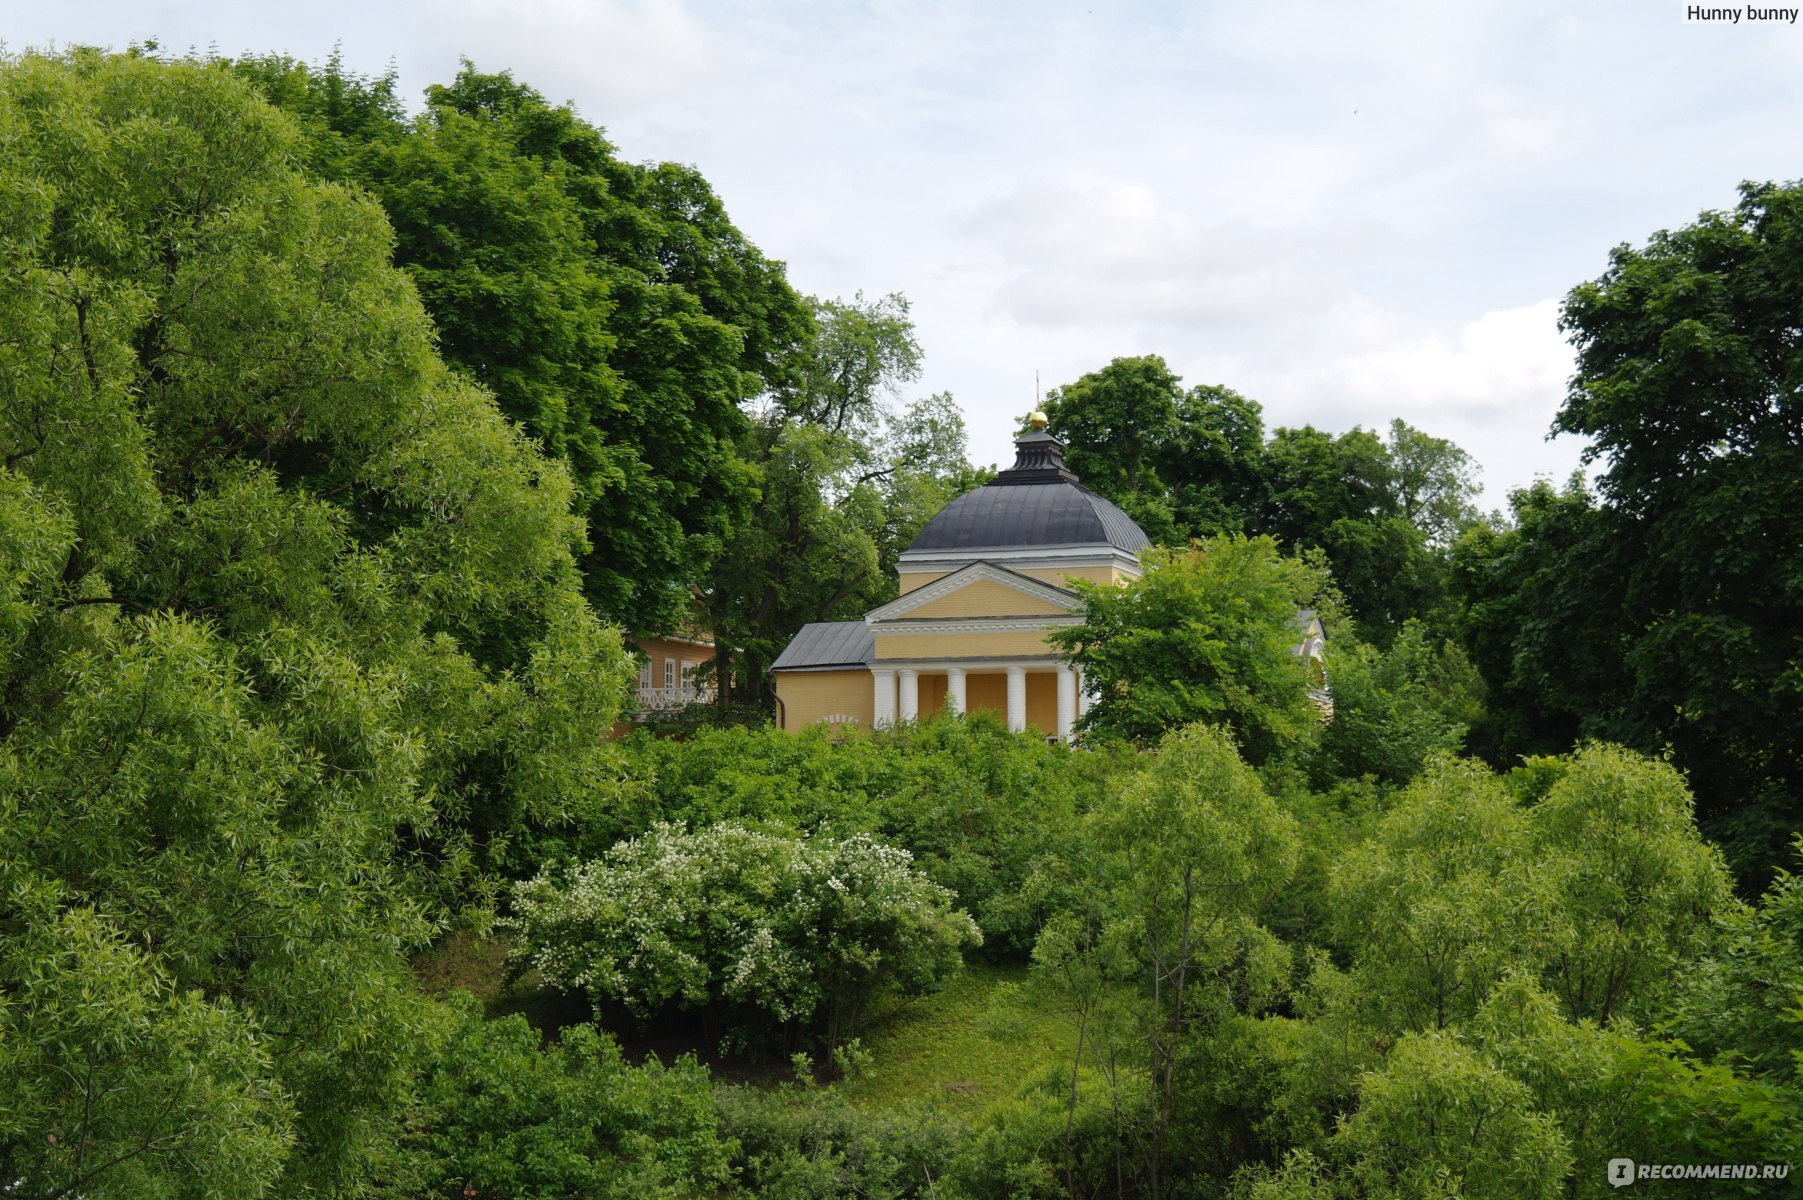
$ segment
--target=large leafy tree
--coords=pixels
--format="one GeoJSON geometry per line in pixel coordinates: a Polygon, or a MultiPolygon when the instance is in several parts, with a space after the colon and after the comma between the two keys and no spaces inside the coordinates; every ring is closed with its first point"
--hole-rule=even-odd
{"type": "Polygon", "coordinates": [[[600,130],[505,74],[484,74],[467,63],[451,84],[429,88],[424,113],[409,121],[393,102],[392,80],[347,76],[334,61],[317,70],[280,57],[242,60],[234,66],[304,122],[311,161],[330,176],[366,187],[380,200],[396,230],[395,257],[413,277],[437,326],[445,358],[493,390],[505,411],[569,466],[577,486],[574,510],[588,521],[592,548],[582,563],[588,594],[604,613],[644,632],[681,624],[721,545],[748,512],[756,471],[741,459],[748,428],[740,405],[763,392],[795,393],[808,362],[812,313],[787,284],[782,265],[766,258],[734,227],[706,180],[686,165],[624,163],[600,130]]]}
{"type": "MultiPolygon", "coordinates": [[[[1390,446],[1372,432],[1357,428],[1337,436],[1306,426],[1277,429],[1267,446],[1265,505],[1258,528],[1294,546],[1315,546],[1325,552],[1346,599],[1347,610],[1369,640],[1385,646],[1408,618],[1428,616],[1444,590],[1442,563],[1428,546],[1438,523],[1426,498],[1457,490],[1457,483],[1417,458],[1404,476],[1390,446]]],[[[1397,447],[1405,452],[1425,437],[1401,426],[1397,447]]]]}
{"type": "Polygon", "coordinates": [[[1489,688],[1485,713],[1473,727],[1472,749],[1494,760],[1564,751],[1584,734],[1623,728],[1619,711],[1629,674],[1625,645],[1632,634],[1621,618],[1620,585],[1633,556],[1621,545],[1613,515],[1602,509],[1580,477],[1558,490],[1544,480],[1510,495],[1510,522],[1502,529],[1483,522],[1467,531],[1451,549],[1451,588],[1459,606],[1460,637],[1489,688]]]}
{"type": "Polygon", "coordinates": [[[1067,443],[1066,462],[1087,486],[1111,498],[1140,523],[1155,541],[1170,545],[1176,534],[1165,482],[1159,475],[1160,457],[1173,432],[1182,395],[1181,381],[1158,355],[1119,359],[1045,395],[1044,404],[1050,430],[1067,443]]]}
{"type": "Polygon", "coordinates": [[[861,294],[848,301],[815,301],[815,332],[793,386],[775,393],[746,439],[743,456],[758,472],[759,501],[732,532],[714,567],[706,599],[708,616],[717,637],[716,676],[737,681],[743,700],[766,705],[774,694],[768,667],[798,630],[807,622],[851,618],[894,596],[896,560],[923,527],[951,498],[984,480],[968,462],[963,417],[949,392],[922,398],[896,411],[892,403],[920,370],[921,352],[902,295],[866,300],[861,294]]]}
{"type": "Polygon", "coordinates": [[[1205,537],[1220,533],[1252,532],[1266,491],[1263,411],[1257,402],[1221,385],[1198,385],[1186,391],[1178,402],[1175,427],[1160,456],[1160,472],[1170,488],[1170,502],[1177,529],[1192,537],[1205,537]]]}
{"type": "Polygon", "coordinates": [[[1707,829],[1728,843],[1739,868],[1758,877],[1779,861],[1803,800],[1803,706],[1803,545],[1793,516],[1803,498],[1803,442],[1798,435],[1803,368],[1796,332],[1803,305],[1803,185],[1747,185],[1738,207],[1612,252],[1608,271],[1571,291],[1561,319],[1577,350],[1577,368],[1556,427],[1592,438],[1589,455],[1603,464],[1596,497],[1532,492],[1517,502],[1517,529],[1479,534],[1464,552],[1474,656],[1506,699],[1500,750],[1536,749],[1511,731],[1611,736],[1650,751],[1669,746],[1694,783],[1707,829]]]}
{"type": "Polygon", "coordinates": [[[1423,531],[1434,545],[1445,546],[1463,530],[1475,523],[1478,515],[1473,503],[1481,489],[1476,481],[1477,465],[1465,451],[1446,439],[1434,437],[1397,418],[1391,422],[1386,446],[1393,499],[1411,525],[1423,531]]]}
{"type": "Polygon", "coordinates": [[[1685,229],[1657,234],[1643,248],[1617,247],[1603,276],[1572,291],[1561,318],[1578,352],[1578,367],[1557,428],[1592,437],[1591,455],[1605,463],[1599,487],[1635,557],[1623,578],[1631,638],[1625,652],[1634,679],[1624,706],[1646,721],[1632,732],[1643,745],[1669,741],[1727,834],[1767,862],[1782,852],[1782,831],[1796,827],[1803,774],[1803,548],[1794,516],[1803,497],[1802,358],[1796,334],[1803,307],[1803,185],[1747,185],[1735,210],[1704,215],[1685,229]]]}
{"type": "Polygon", "coordinates": [[[1438,617],[1446,585],[1443,552],[1454,536],[1474,520],[1475,465],[1459,447],[1395,420],[1386,439],[1361,428],[1336,435],[1307,426],[1276,429],[1267,439],[1259,403],[1220,385],[1184,388],[1161,357],[1118,358],[1045,397],[1051,430],[1068,443],[1067,460],[1086,485],[1121,505],[1156,543],[1171,546],[1225,532],[1274,536],[1294,548],[1313,547],[1324,551],[1345,595],[1347,611],[1370,641],[1386,646],[1409,618],[1438,617]]]}
{"type": "Polygon", "coordinates": [[[581,597],[570,479],[474,385],[443,365],[411,281],[390,265],[391,230],[368,197],[299,172],[299,131],[223,68],[81,53],[0,64],[0,426],[0,1061],[0,1178],[8,1195],[112,1197],[356,1193],[385,1140],[424,1023],[402,955],[426,933],[426,892],[403,875],[411,851],[429,852],[440,880],[527,816],[550,817],[600,779],[598,748],[625,687],[624,655],[581,597]]]}
{"type": "Polygon", "coordinates": [[[1297,621],[1300,611],[1332,604],[1331,583],[1320,565],[1281,555],[1273,539],[1223,535],[1179,553],[1155,549],[1144,555],[1145,575],[1124,585],[1075,583],[1084,603],[1084,622],[1052,631],[1047,639],[1081,670],[1098,698],[1079,723],[1085,729],[1142,742],[1154,742],[1170,729],[1197,721],[1225,724],[1238,736],[1249,761],[1260,764],[1290,741],[1308,736],[1319,724],[1319,714],[1308,694],[1307,662],[1295,652],[1302,636],[1297,621]]]}

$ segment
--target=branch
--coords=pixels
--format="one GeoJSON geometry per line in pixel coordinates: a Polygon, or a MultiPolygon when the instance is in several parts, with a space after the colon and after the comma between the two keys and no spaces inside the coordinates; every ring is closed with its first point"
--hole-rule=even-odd
{"type": "Polygon", "coordinates": [[[150,607],[139,601],[126,597],[94,597],[90,598],[79,598],[66,601],[61,607],[61,611],[66,612],[78,606],[103,604],[111,604],[130,609],[136,612],[146,613],[151,611],[150,607]]]}

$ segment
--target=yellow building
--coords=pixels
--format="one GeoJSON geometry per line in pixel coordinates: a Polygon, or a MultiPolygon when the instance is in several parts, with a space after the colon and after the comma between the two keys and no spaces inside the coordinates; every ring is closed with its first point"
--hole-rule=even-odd
{"type": "Polygon", "coordinates": [[[900,597],[854,621],[812,623],[803,628],[774,663],[779,727],[794,731],[817,723],[881,725],[947,711],[995,710],[1016,730],[1030,728],[1067,740],[1088,699],[1081,679],[1044,640],[1049,629],[1081,622],[1081,601],[1066,585],[1072,578],[1111,583],[1140,576],[1139,553],[1150,544],[1142,530],[1114,504],[1084,488],[1062,462],[1062,444],[1045,432],[1038,414],[1035,431],[1017,440],[1017,462],[985,485],[954,500],[932,520],[898,562],[900,597]]]}

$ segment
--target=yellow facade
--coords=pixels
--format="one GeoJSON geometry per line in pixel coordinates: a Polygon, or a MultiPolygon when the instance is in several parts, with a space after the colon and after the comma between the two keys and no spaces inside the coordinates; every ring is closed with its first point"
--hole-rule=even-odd
{"type": "MultiPolygon", "coordinates": [[[[781,673],[777,679],[781,727],[794,732],[824,721],[835,724],[847,716],[867,727],[872,721],[874,709],[873,678],[868,670],[781,673]]],[[[1047,734],[1057,728],[1056,677],[1050,670],[1030,671],[1026,677],[1026,722],[1028,727],[1047,734]]],[[[1006,716],[1006,675],[1002,672],[969,673],[966,678],[967,711],[1006,716]]],[[[949,683],[943,672],[923,673],[919,679],[919,718],[924,719],[944,712],[949,683]]]]}
{"type": "Polygon", "coordinates": [[[992,580],[978,580],[947,595],[937,598],[909,611],[908,618],[962,618],[1031,615],[1060,615],[1069,610],[1037,596],[1027,595],[1020,590],[992,580]]]}
{"type": "Polygon", "coordinates": [[[948,691],[948,679],[942,674],[922,675],[919,681],[919,715],[923,718],[943,712],[948,691]]]}
{"type": "MultiPolygon", "coordinates": [[[[1044,734],[1056,730],[1056,676],[1048,671],[1029,672],[1026,677],[1026,725],[1044,734]]],[[[987,712],[1005,719],[1006,707],[1006,674],[1001,672],[969,674],[966,678],[967,708],[968,712],[987,712]]],[[[922,716],[927,715],[924,685],[929,677],[923,677],[922,716]]],[[[942,675],[940,692],[944,692],[942,675]]]]}
{"type": "MultiPolygon", "coordinates": [[[[1066,586],[1066,579],[1080,579],[1098,583],[1120,582],[1134,577],[1113,564],[1077,567],[1036,567],[1020,566],[1009,568],[1020,574],[1060,587],[1066,586]]],[[[903,571],[898,574],[899,592],[904,595],[920,587],[945,577],[947,573],[942,571],[903,571]]]]}
{"type": "Polygon", "coordinates": [[[1070,579],[1080,579],[1095,583],[1117,583],[1131,577],[1114,565],[1068,568],[1016,568],[1019,573],[1064,588],[1070,579]]]}
{"type": "Polygon", "coordinates": [[[1056,652],[1045,643],[1044,631],[943,633],[876,636],[876,661],[963,658],[984,658],[1050,655],[1056,652]]]}
{"type": "Polygon", "coordinates": [[[691,640],[671,638],[634,638],[634,643],[649,661],[640,668],[640,688],[686,687],[696,667],[712,660],[715,651],[711,645],[691,640]]]}
{"type": "Polygon", "coordinates": [[[1150,544],[1126,513],[1082,486],[1062,462],[1063,444],[1045,431],[1046,418],[1036,413],[1033,430],[1016,438],[1016,463],[986,484],[957,497],[923,528],[898,563],[899,598],[870,610],[862,620],[813,621],[799,631],[772,665],[787,729],[799,729],[826,717],[852,715],[878,725],[929,718],[945,711],[954,676],[967,713],[994,712],[1012,727],[1070,739],[1086,702],[1081,676],[1046,639],[1081,620],[1083,604],[1071,587],[1078,582],[1104,586],[1138,578],[1139,552],[1150,544]]]}
{"type": "Polygon", "coordinates": [[[777,690],[782,728],[795,731],[823,721],[837,721],[849,717],[866,727],[872,722],[874,710],[872,676],[868,670],[852,670],[785,673],[777,675],[777,690]]]}

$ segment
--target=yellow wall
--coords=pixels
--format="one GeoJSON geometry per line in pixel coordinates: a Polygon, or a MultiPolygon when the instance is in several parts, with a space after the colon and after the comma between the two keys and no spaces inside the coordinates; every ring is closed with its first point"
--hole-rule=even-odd
{"type": "MultiPolygon", "coordinates": [[[[1056,733],[1056,673],[1030,671],[1026,677],[1027,704],[1026,723],[1043,734],[1056,733]]],[[[968,711],[988,711],[1006,719],[1006,673],[967,674],[966,685],[968,711]]],[[[928,683],[936,677],[922,677],[922,715],[927,714],[926,691],[928,683]]],[[[944,689],[944,675],[937,677],[941,693],[944,689]]]]}
{"type": "MultiPolygon", "coordinates": [[[[1067,577],[1087,580],[1100,583],[1116,582],[1136,577],[1111,565],[1079,567],[1017,567],[1006,568],[1053,585],[1062,587],[1067,577]]],[[[945,576],[946,572],[936,571],[898,572],[899,591],[902,595],[945,576]]]]}
{"type": "Polygon", "coordinates": [[[1057,733],[1056,678],[1055,673],[1029,673],[1026,679],[1027,689],[1027,725],[1044,734],[1057,733]]]}
{"type": "Polygon", "coordinates": [[[1005,716],[1006,708],[1006,678],[1004,673],[989,674],[971,674],[966,676],[966,695],[968,710],[972,712],[987,710],[1005,716]]]}
{"type": "Polygon", "coordinates": [[[945,674],[933,674],[919,677],[919,714],[922,718],[943,712],[948,684],[945,674]]]}
{"type": "Polygon", "coordinates": [[[1102,566],[1066,568],[1047,568],[1021,567],[1015,568],[1019,573],[1064,588],[1067,579],[1081,579],[1098,583],[1111,583],[1129,577],[1112,565],[1102,566]]]}
{"type": "Polygon", "coordinates": [[[677,662],[675,686],[683,686],[683,672],[705,662],[711,661],[714,653],[712,647],[677,640],[646,638],[634,638],[634,642],[650,659],[651,675],[650,686],[661,689],[664,685],[664,663],[666,659],[677,662]]]}
{"type": "Polygon", "coordinates": [[[907,613],[906,618],[957,618],[1026,615],[1058,615],[1069,610],[1047,600],[1028,595],[1017,589],[992,580],[982,579],[974,581],[950,594],[931,601],[907,613]]]}
{"type": "Polygon", "coordinates": [[[1040,631],[1011,632],[939,633],[926,635],[888,636],[878,635],[875,639],[876,660],[895,659],[929,659],[971,657],[1009,657],[1052,653],[1040,631]]]}
{"type": "Polygon", "coordinates": [[[866,726],[872,722],[874,714],[874,691],[872,674],[867,670],[858,669],[845,671],[779,672],[775,676],[783,729],[798,731],[829,716],[850,715],[866,726]]]}

